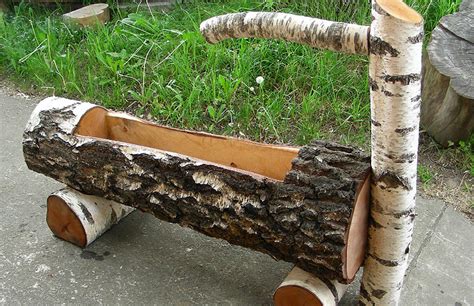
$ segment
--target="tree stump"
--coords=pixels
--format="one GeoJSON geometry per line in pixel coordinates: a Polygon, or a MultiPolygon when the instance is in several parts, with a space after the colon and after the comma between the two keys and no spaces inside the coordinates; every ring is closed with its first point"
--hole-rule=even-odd
{"type": "Polygon", "coordinates": [[[440,23],[432,33],[432,37],[424,57],[424,75],[421,114],[421,122],[424,128],[437,142],[446,147],[451,142],[455,143],[469,138],[474,129],[474,2],[470,0],[464,0],[458,13],[445,16],[441,19],[440,23]]]}
{"type": "Polygon", "coordinates": [[[102,3],[98,3],[96,4],[92,4],[73,11],[63,15],[64,20],[73,23],[77,24],[81,26],[90,26],[98,24],[104,24],[110,20],[110,10],[108,4],[102,3]]]}

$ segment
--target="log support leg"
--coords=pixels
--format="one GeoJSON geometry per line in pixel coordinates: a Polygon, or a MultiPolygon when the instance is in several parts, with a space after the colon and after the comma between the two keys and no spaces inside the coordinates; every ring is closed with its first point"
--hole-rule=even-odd
{"type": "Polygon", "coordinates": [[[337,305],[345,292],[348,286],[347,284],[342,284],[335,280],[330,280],[319,277],[305,271],[295,266],[285,279],[276,290],[273,297],[275,306],[308,306],[312,305],[333,306],[337,305]]]}
{"type": "Polygon", "coordinates": [[[93,196],[83,194],[71,188],[67,187],[51,194],[47,200],[47,223],[52,232],[58,237],[80,247],[86,247],[108,230],[115,224],[132,212],[134,208],[122,205],[116,202],[93,196]]]}

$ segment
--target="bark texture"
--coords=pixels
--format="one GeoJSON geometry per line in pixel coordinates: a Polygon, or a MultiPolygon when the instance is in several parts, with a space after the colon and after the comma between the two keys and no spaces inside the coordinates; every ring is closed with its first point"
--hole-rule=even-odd
{"type": "Polygon", "coordinates": [[[342,284],[335,280],[331,280],[327,279],[322,276],[316,276],[300,269],[295,266],[277,289],[274,295],[274,302],[275,306],[297,306],[312,305],[333,306],[337,306],[348,287],[346,284],[342,284]]]}
{"type": "Polygon", "coordinates": [[[299,267],[314,274],[320,274],[345,282],[349,281],[344,275],[344,249],[346,245],[345,236],[349,226],[357,192],[370,171],[369,157],[357,149],[331,143],[315,142],[301,149],[284,181],[279,181],[243,171],[238,171],[215,164],[174,153],[103,139],[74,135],[74,130],[83,114],[97,107],[92,104],[58,98],[48,98],[39,104],[33,113],[24,133],[23,147],[25,160],[30,169],[47,175],[84,193],[103,197],[150,213],[163,220],[189,227],[207,235],[268,254],[277,259],[293,262],[299,267]]]}
{"type": "MultiPolygon", "coordinates": [[[[474,17],[474,8],[464,5],[458,13],[445,16],[441,19],[440,23],[434,30],[424,58],[423,103],[422,102],[421,122],[424,128],[437,142],[446,147],[451,142],[457,143],[458,141],[468,139],[474,130],[474,17]]],[[[473,1],[465,0],[466,4],[473,1]]]]}
{"type": "Polygon", "coordinates": [[[423,21],[421,16],[400,1],[379,0],[373,1],[372,10],[373,21],[370,32],[370,61],[369,68],[371,103],[371,162],[372,166],[371,207],[369,223],[369,247],[365,265],[360,295],[362,304],[371,305],[392,305],[398,303],[410,247],[413,229],[416,188],[417,157],[421,90],[421,58],[423,35],[423,21]]]}
{"type": "Polygon", "coordinates": [[[240,13],[228,14],[211,18],[201,23],[200,29],[203,35],[209,43],[216,43],[229,38],[266,38],[281,39],[311,46],[311,47],[358,54],[368,54],[368,33],[369,27],[360,25],[336,22],[301,16],[283,13],[259,12],[240,13]]]}
{"type": "Polygon", "coordinates": [[[90,244],[122,219],[132,212],[134,208],[120,204],[116,202],[104,199],[99,197],[83,194],[71,188],[63,188],[51,194],[48,198],[48,212],[47,217],[48,225],[55,235],[65,240],[75,244],[81,247],[85,247],[90,244]],[[57,211],[61,208],[55,204],[58,199],[71,210],[80,223],[85,237],[71,237],[72,231],[64,232],[68,226],[66,218],[59,219],[55,216],[60,216],[57,211]],[[82,239],[83,243],[76,243],[82,239]]]}

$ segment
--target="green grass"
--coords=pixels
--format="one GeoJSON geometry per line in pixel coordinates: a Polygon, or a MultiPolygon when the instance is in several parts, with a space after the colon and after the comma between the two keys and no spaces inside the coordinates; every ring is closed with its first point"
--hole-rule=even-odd
{"type": "Polygon", "coordinates": [[[419,164],[417,170],[419,179],[425,188],[427,188],[433,179],[434,178],[434,174],[430,171],[429,167],[419,164]]]}
{"type": "MultiPolygon", "coordinates": [[[[48,12],[23,4],[16,7],[13,14],[0,16],[0,73],[45,93],[76,98],[96,102],[108,107],[150,114],[163,124],[231,135],[238,135],[260,141],[305,144],[316,137],[367,146],[369,139],[369,118],[370,112],[367,73],[368,58],[316,50],[296,44],[267,40],[231,40],[215,45],[208,45],[199,32],[199,23],[209,17],[225,13],[250,10],[265,10],[289,12],[327,19],[369,24],[370,16],[368,1],[359,1],[343,10],[338,0],[300,1],[258,1],[243,0],[239,1],[196,1],[166,13],[128,12],[114,11],[114,19],[107,26],[94,29],[80,29],[68,26],[59,19],[60,12],[48,12]],[[258,75],[265,79],[261,85],[256,83],[258,75]]],[[[426,17],[426,33],[431,31],[442,16],[455,10],[461,0],[411,0],[411,4],[426,17]]]]}

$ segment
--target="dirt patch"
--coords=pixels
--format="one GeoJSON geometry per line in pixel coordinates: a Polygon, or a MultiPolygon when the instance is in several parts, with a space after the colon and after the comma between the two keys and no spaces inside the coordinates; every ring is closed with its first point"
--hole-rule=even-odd
{"type": "Polygon", "coordinates": [[[424,196],[441,199],[450,204],[457,210],[465,213],[470,220],[474,222],[474,178],[469,172],[466,157],[458,149],[454,148],[443,149],[438,145],[426,134],[422,133],[420,138],[419,163],[425,170],[429,181],[422,182],[420,179],[420,170],[419,173],[418,191],[424,196]]]}

